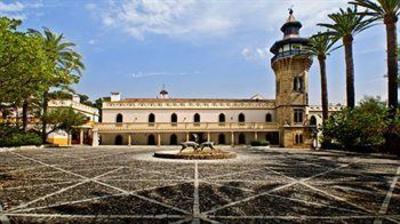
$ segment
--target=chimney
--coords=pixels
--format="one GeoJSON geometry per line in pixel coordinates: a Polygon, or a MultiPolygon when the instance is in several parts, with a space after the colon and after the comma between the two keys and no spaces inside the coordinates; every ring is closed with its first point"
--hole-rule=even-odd
{"type": "Polygon", "coordinates": [[[80,96],[76,94],[75,93],[72,97],[72,101],[78,103],[80,103],[80,96]]]}
{"type": "Polygon", "coordinates": [[[111,102],[118,101],[122,100],[121,99],[121,95],[120,92],[111,92],[111,102]]]}

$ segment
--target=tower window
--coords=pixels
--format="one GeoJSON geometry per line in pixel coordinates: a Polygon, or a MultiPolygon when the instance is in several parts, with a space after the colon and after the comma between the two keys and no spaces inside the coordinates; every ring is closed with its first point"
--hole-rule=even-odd
{"type": "Polygon", "coordinates": [[[293,90],[298,92],[302,92],[304,88],[304,82],[302,77],[295,77],[293,83],[293,90]]]}
{"type": "Polygon", "coordinates": [[[276,94],[278,95],[280,91],[280,83],[278,79],[276,82],[276,94]]]}
{"type": "Polygon", "coordinates": [[[304,110],[302,109],[294,109],[294,122],[297,123],[302,123],[303,121],[304,110]]]}
{"type": "Polygon", "coordinates": [[[317,126],[317,120],[315,116],[311,116],[310,121],[310,125],[313,126],[317,126]]]}

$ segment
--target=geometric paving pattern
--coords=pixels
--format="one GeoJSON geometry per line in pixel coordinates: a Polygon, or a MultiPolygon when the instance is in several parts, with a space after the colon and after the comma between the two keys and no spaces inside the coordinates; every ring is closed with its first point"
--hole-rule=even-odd
{"type": "Polygon", "coordinates": [[[157,148],[77,147],[70,149],[50,149],[21,150],[0,153],[0,222],[4,224],[13,223],[314,223],[400,223],[400,162],[397,158],[374,155],[366,155],[329,151],[320,152],[299,150],[273,149],[260,151],[237,147],[238,159],[222,161],[178,161],[151,159],[151,153],[157,148]]]}

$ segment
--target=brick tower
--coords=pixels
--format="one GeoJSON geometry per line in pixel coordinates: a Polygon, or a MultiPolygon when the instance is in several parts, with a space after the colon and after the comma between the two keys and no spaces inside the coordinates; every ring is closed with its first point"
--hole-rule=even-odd
{"type": "Polygon", "coordinates": [[[306,50],[309,40],[305,38],[300,37],[299,32],[302,26],[300,22],[296,20],[291,9],[286,23],[280,28],[284,34],[283,39],[274,43],[270,50],[275,55],[271,60],[271,65],[276,77],[276,104],[277,118],[280,128],[280,144],[284,147],[309,147],[311,139],[308,126],[306,120],[306,109],[308,105],[308,74],[313,60],[306,50]]]}

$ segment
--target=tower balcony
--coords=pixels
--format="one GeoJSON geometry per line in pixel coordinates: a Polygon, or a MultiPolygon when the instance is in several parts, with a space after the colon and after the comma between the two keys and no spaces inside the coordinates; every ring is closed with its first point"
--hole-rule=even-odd
{"type": "Polygon", "coordinates": [[[293,57],[296,56],[300,56],[309,57],[310,55],[308,51],[309,50],[303,49],[291,49],[293,50],[289,50],[277,53],[271,60],[271,64],[272,64],[276,61],[280,59],[293,57]]]}

